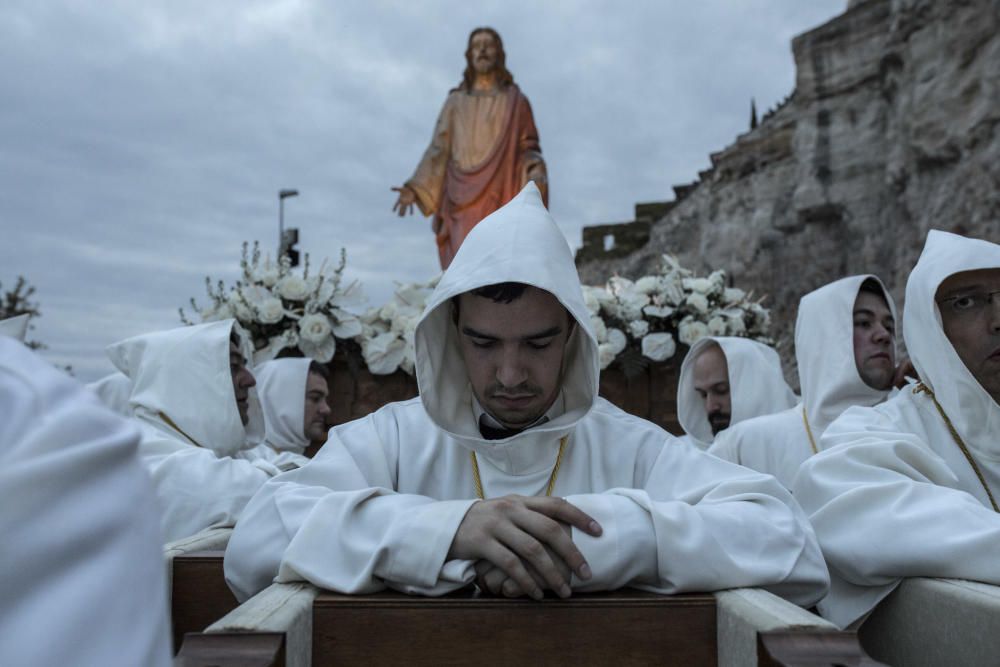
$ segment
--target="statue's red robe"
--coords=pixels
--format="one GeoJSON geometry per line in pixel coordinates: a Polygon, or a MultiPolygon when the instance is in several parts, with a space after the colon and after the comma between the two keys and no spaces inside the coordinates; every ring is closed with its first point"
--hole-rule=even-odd
{"type": "Polygon", "coordinates": [[[529,102],[516,85],[512,84],[502,90],[491,93],[469,92],[459,89],[451,91],[439,116],[431,142],[413,176],[405,183],[416,193],[417,203],[424,215],[433,215],[433,229],[436,235],[441,267],[447,268],[465,237],[479,221],[511,200],[530,179],[537,181],[547,206],[547,180],[537,132],[529,102]]]}

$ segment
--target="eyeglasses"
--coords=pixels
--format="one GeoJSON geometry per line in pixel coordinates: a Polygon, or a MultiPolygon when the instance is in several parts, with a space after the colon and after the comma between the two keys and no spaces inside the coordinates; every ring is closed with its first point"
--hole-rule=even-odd
{"type": "Polygon", "coordinates": [[[978,292],[940,299],[936,302],[942,307],[948,306],[949,311],[957,315],[966,316],[977,316],[981,315],[986,311],[987,307],[993,304],[996,295],[1000,294],[1000,290],[978,292]]]}

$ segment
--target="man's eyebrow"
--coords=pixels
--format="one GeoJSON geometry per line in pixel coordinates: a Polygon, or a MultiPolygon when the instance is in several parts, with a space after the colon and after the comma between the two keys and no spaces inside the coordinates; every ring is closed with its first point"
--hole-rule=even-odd
{"type": "MultiPolygon", "coordinates": [[[[555,336],[562,332],[562,327],[557,325],[543,331],[527,335],[521,338],[523,340],[533,340],[555,336]]],[[[465,335],[475,338],[487,340],[500,340],[496,336],[480,332],[467,326],[463,326],[460,331],[465,335]]]]}
{"type": "Polygon", "coordinates": [[[973,284],[971,285],[967,285],[955,287],[945,292],[944,291],[945,298],[959,294],[978,291],[987,289],[984,284],[973,284]]]}

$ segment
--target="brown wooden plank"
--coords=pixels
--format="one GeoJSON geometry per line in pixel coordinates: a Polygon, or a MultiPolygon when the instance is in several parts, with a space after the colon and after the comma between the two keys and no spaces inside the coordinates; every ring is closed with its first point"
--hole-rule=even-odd
{"type": "Polygon", "coordinates": [[[712,595],[661,596],[635,591],[573,596],[566,600],[548,598],[542,602],[485,597],[465,592],[439,598],[425,598],[392,593],[364,596],[346,596],[322,592],[313,606],[313,660],[315,665],[385,664],[430,665],[465,665],[570,664],[580,667],[591,665],[716,665],[716,604],[712,595]]]}
{"type": "Polygon", "coordinates": [[[238,603],[224,580],[223,562],[224,550],[193,552],[175,557],[173,561],[171,603],[174,649],[178,650],[185,633],[201,631],[236,607],[238,603]]]}
{"type": "Polygon", "coordinates": [[[284,633],[189,633],[183,637],[183,643],[173,663],[173,667],[285,667],[285,652],[284,633]]]}
{"type": "Polygon", "coordinates": [[[762,633],[758,634],[758,667],[871,667],[883,665],[870,657],[861,646],[856,633],[852,632],[818,631],[789,631],[762,633]]]}

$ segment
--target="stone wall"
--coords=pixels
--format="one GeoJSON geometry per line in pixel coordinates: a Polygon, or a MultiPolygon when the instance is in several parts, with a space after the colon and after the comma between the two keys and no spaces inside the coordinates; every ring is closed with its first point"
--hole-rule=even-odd
{"type": "Polygon", "coordinates": [[[929,229],[937,228],[1000,242],[1000,0],[853,0],[844,14],[794,39],[792,46],[797,72],[795,90],[788,100],[730,146],[711,156],[712,166],[693,184],[675,187],[676,201],[649,229],[649,242],[625,256],[580,256],[577,263],[584,283],[599,284],[614,272],[634,278],[655,268],[662,252],[677,254],[685,265],[700,272],[724,267],[739,287],[768,295],[783,358],[791,360],[791,336],[798,299],[805,293],[841,276],[871,272],[882,276],[901,306],[905,282],[929,229]]]}

